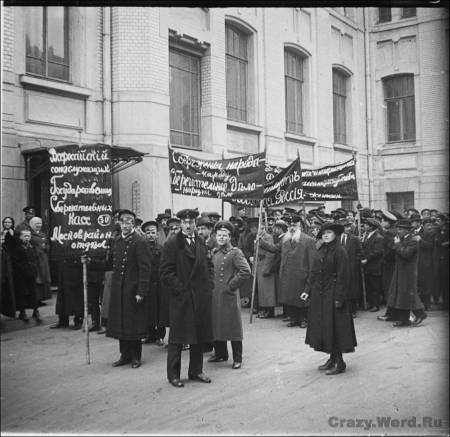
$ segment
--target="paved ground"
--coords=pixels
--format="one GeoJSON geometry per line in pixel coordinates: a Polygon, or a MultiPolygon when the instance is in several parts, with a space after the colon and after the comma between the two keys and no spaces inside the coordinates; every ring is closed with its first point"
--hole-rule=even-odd
{"type": "MultiPolygon", "coordinates": [[[[213,380],[212,385],[188,381],[183,389],[177,389],[168,384],[165,377],[166,349],[153,345],[143,345],[143,367],[138,369],[110,367],[118,355],[118,343],[101,335],[91,334],[92,365],[85,364],[85,337],[82,331],[52,330],[46,325],[36,327],[31,320],[28,329],[16,329],[25,326],[21,321],[4,321],[1,342],[1,431],[8,432],[150,434],[259,434],[280,435],[385,434],[448,435],[448,313],[432,311],[422,327],[395,329],[388,323],[376,321],[374,313],[363,313],[355,320],[358,342],[357,352],[345,356],[348,367],[346,374],[330,377],[316,370],[327,357],[323,354],[315,352],[304,344],[305,329],[287,327],[280,319],[255,319],[250,326],[248,310],[243,310],[244,330],[244,364],[242,370],[231,370],[231,363],[205,364],[205,371],[213,380]],[[390,421],[390,428],[380,425],[390,421]]],[[[52,304],[42,309],[46,324],[54,320],[52,304]]],[[[187,352],[183,352],[182,378],[187,378],[187,352]]]]}

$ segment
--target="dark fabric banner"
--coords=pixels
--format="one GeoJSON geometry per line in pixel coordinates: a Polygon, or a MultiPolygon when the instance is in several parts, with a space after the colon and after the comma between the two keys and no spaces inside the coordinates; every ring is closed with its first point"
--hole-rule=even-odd
{"type": "Polygon", "coordinates": [[[112,183],[110,153],[110,147],[102,144],[86,146],[80,146],[74,144],[49,149],[50,171],[50,236],[52,243],[52,257],[59,257],[70,258],[85,254],[92,256],[103,256],[112,235],[112,183]]]}
{"type": "Polygon", "coordinates": [[[278,172],[277,168],[273,167],[267,172],[267,176],[270,180],[266,182],[264,189],[264,199],[266,207],[271,207],[303,200],[303,196],[301,170],[299,158],[297,158],[287,167],[278,172]]]}
{"type": "Polygon", "coordinates": [[[175,151],[169,148],[169,167],[172,193],[202,197],[221,198],[225,200],[240,199],[262,199],[265,171],[265,152],[247,155],[235,158],[215,160],[209,160],[201,159],[175,151]]]}
{"type": "Polygon", "coordinates": [[[356,177],[356,163],[354,158],[340,164],[327,166],[317,169],[302,169],[303,194],[303,200],[307,201],[344,200],[355,200],[358,198],[356,177]]]}

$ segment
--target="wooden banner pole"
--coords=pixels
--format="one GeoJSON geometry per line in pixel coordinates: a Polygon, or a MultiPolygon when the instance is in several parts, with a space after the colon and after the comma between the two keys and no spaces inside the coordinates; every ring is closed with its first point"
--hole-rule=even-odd
{"type": "MultiPolygon", "coordinates": [[[[255,297],[257,268],[259,249],[259,237],[256,240],[256,246],[254,254],[253,271],[253,277],[252,290],[250,310],[250,325],[252,322],[253,317],[254,299],[255,297]]],[[[262,198],[260,202],[259,213],[259,218],[257,236],[259,235],[261,229],[263,204],[264,200],[262,198]]]]}
{"type": "Polygon", "coordinates": [[[91,361],[90,358],[90,350],[89,335],[88,312],[88,302],[87,279],[87,267],[88,259],[86,255],[81,255],[81,261],[83,269],[83,285],[84,307],[84,329],[86,337],[86,361],[89,365],[91,361]]]}

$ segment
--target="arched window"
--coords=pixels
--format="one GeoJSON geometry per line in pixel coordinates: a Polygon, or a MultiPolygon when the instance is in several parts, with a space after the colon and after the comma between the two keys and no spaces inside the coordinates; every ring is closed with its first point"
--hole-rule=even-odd
{"type": "Polygon", "coordinates": [[[244,122],[248,122],[248,91],[249,59],[249,35],[245,32],[237,27],[227,23],[226,26],[226,90],[227,112],[227,118],[233,120],[244,122]]]}
{"type": "Polygon", "coordinates": [[[285,91],[286,113],[286,131],[289,133],[300,134],[304,134],[304,114],[306,86],[305,67],[307,57],[299,52],[291,49],[286,48],[284,53],[285,69],[285,91]]]}
{"type": "Polygon", "coordinates": [[[403,74],[387,77],[383,79],[384,98],[385,102],[387,117],[387,141],[390,142],[415,140],[415,105],[414,82],[414,74],[403,74]]]}

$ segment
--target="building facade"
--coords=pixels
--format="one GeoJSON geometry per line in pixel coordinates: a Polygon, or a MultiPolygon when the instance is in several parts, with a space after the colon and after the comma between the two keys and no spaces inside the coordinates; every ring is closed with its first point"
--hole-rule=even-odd
{"type": "MultiPolygon", "coordinates": [[[[39,213],[48,219],[48,175],[42,162],[31,153],[37,149],[75,142],[92,143],[99,142],[132,148],[147,153],[142,162],[114,175],[115,207],[130,208],[146,220],[169,207],[174,211],[189,206],[221,212],[220,200],[171,195],[169,186],[168,145],[199,157],[216,159],[267,150],[268,163],[285,166],[299,153],[304,169],[342,162],[356,155],[359,199],[363,205],[375,208],[431,207],[448,212],[448,13],[439,8],[274,8],[6,7],[3,11],[2,106],[2,214],[19,218],[24,204],[35,204],[39,213]]],[[[327,202],[327,209],[335,209],[341,202],[327,202]]],[[[232,213],[231,205],[225,204],[225,217],[232,213]]]]}

